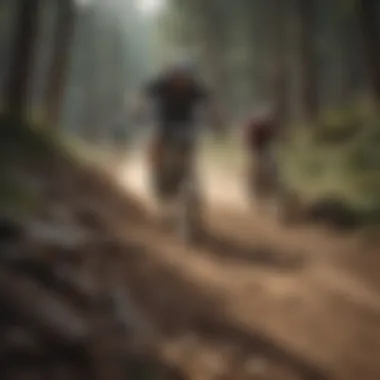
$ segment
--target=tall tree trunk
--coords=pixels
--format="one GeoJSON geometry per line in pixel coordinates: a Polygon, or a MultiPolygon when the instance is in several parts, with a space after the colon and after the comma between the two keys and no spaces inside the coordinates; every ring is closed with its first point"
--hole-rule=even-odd
{"type": "Polygon", "coordinates": [[[70,53],[70,49],[73,37],[74,23],[74,5],[72,0],[58,0],[57,21],[52,58],[52,62],[48,79],[45,104],[46,104],[46,120],[49,125],[58,125],[60,117],[60,112],[64,95],[64,91],[66,75],[68,68],[70,53]]]}
{"type": "Polygon", "coordinates": [[[250,38],[250,62],[251,72],[249,80],[252,88],[251,93],[253,103],[273,100],[274,90],[273,86],[274,72],[274,63],[276,63],[273,58],[273,44],[275,36],[275,30],[278,25],[273,23],[274,19],[277,15],[277,9],[272,10],[277,4],[277,0],[260,0],[249,2],[246,12],[248,13],[250,26],[249,30],[250,38]],[[259,55],[260,59],[256,59],[259,55]]]}
{"type": "Polygon", "coordinates": [[[100,118],[100,111],[97,103],[99,78],[102,73],[99,69],[99,63],[97,51],[98,47],[99,31],[96,24],[97,15],[93,1],[90,7],[80,20],[80,33],[78,37],[78,50],[77,55],[79,58],[77,65],[79,67],[78,72],[78,79],[81,83],[82,102],[80,122],[81,128],[81,134],[84,139],[94,142],[96,134],[98,121],[100,118]]]}
{"type": "Polygon", "coordinates": [[[300,62],[299,68],[300,74],[300,81],[301,91],[300,91],[302,115],[304,120],[309,123],[314,123],[317,121],[319,114],[319,107],[317,81],[316,59],[314,39],[315,27],[315,17],[314,0],[296,0],[296,11],[298,15],[298,31],[300,62]]]}
{"type": "Polygon", "coordinates": [[[9,82],[8,80],[5,96],[5,105],[6,109],[12,116],[22,118],[25,116],[27,105],[27,99],[29,92],[30,78],[32,75],[35,47],[37,38],[39,10],[40,0],[18,0],[18,9],[16,19],[16,25],[14,33],[14,37],[13,52],[10,65],[9,82]]]}
{"type": "Polygon", "coordinates": [[[377,29],[377,18],[378,0],[358,0],[357,5],[358,3],[359,18],[363,34],[364,41],[367,54],[368,64],[372,86],[376,102],[380,102],[380,38],[377,29]]]}
{"type": "Polygon", "coordinates": [[[288,108],[287,95],[287,50],[288,34],[287,25],[288,27],[287,18],[287,8],[289,4],[286,0],[274,0],[274,24],[273,22],[274,29],[273,31],[274,35],[274,61],[273,90],[274,92],[273,97],[275,112],[275,117],[278,124],[283,125],[287,120],[287,112],[288,108]]]}
{"type": "Polygon", "coordinates": [[[219,115],[226,122],[228,117],[227,115],[229,110],[227,106],[226,91],[225,69],[222,57],[222,31],[219,24],[220,21],[217,18],[216,10],[211,1],[203,1],[203,11],[201,7],[201,15],[203,23],[204,42],[203,45],[203,54],[207,67],[208,75],[211,81],[212,91],[213,91],[217,106],[219,115]]]}

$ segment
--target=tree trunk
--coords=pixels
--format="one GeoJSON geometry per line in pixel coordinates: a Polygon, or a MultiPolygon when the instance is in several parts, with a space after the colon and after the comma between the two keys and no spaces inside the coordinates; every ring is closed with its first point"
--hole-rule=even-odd
{"type": "Polygon", "coordinates": [[[196,5],[198,6],[197,10],[201,18],[202,26],[202,35],[203,39],[202,48],[202,54],[207,70],[208,78],[211,84],[218,110],[219,116],[227,121],[227,108],[225,94],[225,83],[223,61],[221,55],[222,44],[223,42],[221,39],[222,33],[216,13],[216,8],[213,8],[213,2],[201,0],[196,5]]]}
{"type": "Polygon", "coordinates": [[[13,117],[22,118],[25,116],[27,105],[27,98],[29,93],[30,77],[32,76],[33,64],[38,27],[39,6],[40,4],[39,0],[19,0],[14,35],[15,37],[13,47],[13,52],[10,66],[9,79],[5,95],[5,103],[6,111],[10,113],[13,117]]]}
{"type": "Polygon", "coordinates": [[[370,73],[370,78],[376,102],[380,102],[380,40],[377,28],[377,0],[360,0],[356,3],[358,4],[359,18],[363,34],[364,41],[367,54],[368,65],[370,73]]]}
{"type": "Polygon", "coordinates": [[[58,0],[57,24],[55,33],[54,44],[51,67],[48,80],[46,94],[46,120],[49,126],[56,126],[59,122],[60,116],[60,112],[64,95],[65,80],[69,62],[71,42],[73,38],[74,22],[74,5],[72,0],[58,0]]]}
{"type": "Polygon", "coordinates": [[[274,37],[274,63],[275,63],[273,79],[273,89],[274,93],[273,96],[276,122],[282,125],[287,122],[287,111],[288,107],[287,96],[287,52],[287,45],[288,39],[287,26],[287,8],[289,4],[284,0],[275,0],[273,29],[274,37]]]}
{"type": "Polygon", "coordinates": [[[300,62],[299,68],[300,74],[300,81],[301,91],[300,91],[302,115],[304,120],[309,123],[314,123],[318,120],[319,109],[316,62],[314,39],[313,37],[315,32],[315,11],[313,6],[314,4],[312,0],[296,0],[296,11],[298,15],[298,30],[300,62]]]}

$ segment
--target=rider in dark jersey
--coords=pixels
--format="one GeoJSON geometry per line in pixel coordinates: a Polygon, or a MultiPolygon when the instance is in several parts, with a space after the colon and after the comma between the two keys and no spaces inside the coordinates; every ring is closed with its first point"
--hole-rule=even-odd
{"type": "Polygon", "coordinates": [[[255,114],[250,117],[245,125],[245,141],[249,150],[252,152],[258,153],[263,152],[269,148],[270,148],[274,141],[275,141],[278,134],[278,125],[276,121],[270,111],[265,110],[266,112],[255,114]]]}
{"type": "Polygon", "coordinates": [[[159,112],[157,116],[160,122],[164,124],[168,123],[185,122],[193,121],[194,113],[194,107],[200,102],[207,100],[208,96],[207,90],[197,81],[185,72],[176,71],[168,75],[163,76],[155,80],[146,87],[147,95],[155,101],[159,112]]]}
{"type": "Polygon", "coordinates": [[[275,143],[279,135],[280,129],[271,109],[268,107],[264,107],[253,113],[253,114],[247,121],[245,125],[244,141],[248,152],[248,180],[250,187],[250,191],[253,195],[267,198],[279,190],[279,185],[278,164],[275,152],[275,143]]]}
{"type": "MultiPolygon", "coordinates": [[[[197,139],[198,131],[197,112],[201,106],[205,106],[211,109],[211,96],[208,90],[193,74],[191,68],[185,64],[180,64],[150,82],[144,89],[144,96],[154,104],[156,124],[155,134],[151,148],[151,163],[153,167],[153,172],[157,172],[160,167],[160,159],[164,150],[170,148],[170,144],[181,144],[181,149],[187,160],[191,160],[193,155],[197,139]]],[[[214,111],[213,114],[213,128],[220,129],[219,119],[214,111]]]]}
{"type": "Polygon", "coordinates": [[[185,66],[178,66],[172,70],[158,77],[148,84],[145,89],[145,94],[154,104],[155,108],[158,134],[167,137],[176,132],[176,128],[195,128],[196,120],[196,112],[199,106],[206,105],[210,97],[208,90],[204,87],[202,83],[194,77],[190,69],[185,66]]]}

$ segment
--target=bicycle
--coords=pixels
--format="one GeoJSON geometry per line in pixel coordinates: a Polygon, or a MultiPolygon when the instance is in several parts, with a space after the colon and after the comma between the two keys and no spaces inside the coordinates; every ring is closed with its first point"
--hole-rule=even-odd
{"type": "Polygon", "coordinates": [[[302,204],[296,192],[285,184],[278,171],[274,156],[270,150],[258,152],[251,158],[247,176],[248,182],[248,195],[252,206],[258,211],[269,211],[281,224],[291,224],[298,220],[302,211],[302,204]]]}
{"type": "Polygon", "coordinates": [[[250,199],[251,205],[258,209],[270,209],[274,213],[278,215],[279,211],[279,196],[281,192],[280,183],[275,162],[270,151],[268,150],[256,152],[250,159],[247,178],[248,184],[248,194],[250,199]]]}
{"type": "Polygon", "coordinates": [[[152,172],[153,184],[158,202],[161,203],[161,221],[166,225],[170,227],[174,227],[177,235],[185,244],[193,244],[199,241],[201,237],[203,228],[201,217],[201,202],[195,170],[195,143],[178,127],[179,132],[158,143],[158,152],[153,159],[152,172]]]}

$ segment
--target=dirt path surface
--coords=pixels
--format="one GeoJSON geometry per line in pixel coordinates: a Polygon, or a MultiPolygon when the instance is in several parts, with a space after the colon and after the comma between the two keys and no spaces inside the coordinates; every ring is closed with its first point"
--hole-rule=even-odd
{"type": "MultiPolygon", "coordinates": [[[[140,254],[146,261],[144,280],[139,291],[145,289],[145,305],[150,305],[152,314],[164,316],[159,322],[161,330],[168,332],[164,351],[167,357],[186,369],[192,379],[319,379],[380,379],[378,356],[380,349],[380,295],[375,287],[351,270],[340,265],[343,256],[346,261],[355,256],[359,248],[356,238],[340,237],[328,232],[306,227],[287,229],[266,218],[255,218],[249,215],[237,178],[232,180],[206,164],[202,178],[208,205],[208,238],[203,246],[196,250],[184,249],[174,237],[163,234],[154,224],[148,229],[132,225],[128,227],[128,241],[145,248],[140,254]]],[[[121,183],[144,200],[148,206],[153,204],[147,190],[147,172],[140,155],[133,155],[119,173],[121,183]]],[[[132,277],[136,271],[131,262],[128,267],[132,277]]]]}
{"type": "Polygon", "coordinates": [[[380,378],[378,355],[380,351],[380,304],[378,283],[368,276],[369,262],[375,275],[379,264],[375,248],[363,250],[356,236],[346,237],[312,227],[286,228],[265,217],[252,216],[244,202],[239,175],[227,176],[208,161],[203,166],[201,177],[207,204],[205,241],[194,249],[186,248],[170,233],[165,232],[155,220],[146,180],[146,170],[139,154],[128,157],[128,165],[113,168],[113,173],[107,172],[109,161],[101,163],[68,154],[28,129],[16,132],[13,128],[6,131],[8,160],[2,174],[19,197],[8,214],[5,210],[0,221],[2,267],[0,271],[2,317],[0,347],[3,360],[0,366],[1,379],[44,378],[117,380],[125,378],[179,380],[218,379],[305,380],[312,379],[351,380],[380,378]],[[123,187],[115,186],[114,174],[123,187]]]}

